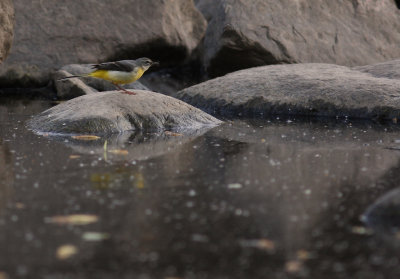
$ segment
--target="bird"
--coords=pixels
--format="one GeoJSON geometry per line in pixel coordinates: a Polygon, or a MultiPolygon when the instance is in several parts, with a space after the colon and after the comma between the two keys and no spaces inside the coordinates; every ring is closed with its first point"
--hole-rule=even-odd
{"type": "Polygon", "coordinates": [[[109,81],[115,86],[122,91],[122,93],[133,95],[137,95],[134,91],[129,91],[119,85],[131,83],[141,78],[144,72],[154,65],[158,65],[159,63],[145,57],[143,57],[135,60],[123,60],[112,62],[107,62],[91,65],[92,69],[94,69],[92,72],[80,75],[76,75],[65,77],[58,80],[63,81],[72,78],[89,77],[93,77],[98,78],[109,81]]]}

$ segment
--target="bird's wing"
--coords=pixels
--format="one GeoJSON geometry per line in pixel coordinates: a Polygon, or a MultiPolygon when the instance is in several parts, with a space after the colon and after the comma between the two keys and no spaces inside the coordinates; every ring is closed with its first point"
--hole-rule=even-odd
{"type": "Polygon", "coordinates": [[[134,70],[134,65],[130,62],[126,60],[121,60],[123,61],[109,62],[108,62],[97,64],[92,65],[92,69],[93,68],[97,70],[102,70],[117,71],[130,72],[134,70]]]}

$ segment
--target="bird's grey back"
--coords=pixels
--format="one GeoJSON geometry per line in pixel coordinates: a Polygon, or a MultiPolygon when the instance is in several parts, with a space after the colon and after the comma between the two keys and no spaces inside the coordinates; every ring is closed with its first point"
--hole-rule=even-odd
{"type": "Polygon", "coordinates": [[[92,68],[99,70],[118,71],[129,72],[133,71],[136,66],[138,65],[137,60],[123,60],[119,61],[111,62],[106,62],[92,65],[92,68]]]}

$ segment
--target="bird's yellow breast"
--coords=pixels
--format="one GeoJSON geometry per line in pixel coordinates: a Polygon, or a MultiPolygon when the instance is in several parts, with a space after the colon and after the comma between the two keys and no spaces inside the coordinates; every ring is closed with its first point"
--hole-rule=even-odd
{"type": "Polygon", "coordinates": [[[137,67],[134,71],[130,72],[117,71],[101,70],[97,70],[89,74],[89,76],[99,78],[110,81],[117,84],[125,84],[133,82],[137,80],[143,75],[144,71],[145,70],[141,67],[137,67]]]}

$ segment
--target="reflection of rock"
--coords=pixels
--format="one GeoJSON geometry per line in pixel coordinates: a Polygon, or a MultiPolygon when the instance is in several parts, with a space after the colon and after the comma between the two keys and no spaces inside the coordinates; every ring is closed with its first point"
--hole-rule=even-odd
{"type": "Polygon", "coordinates": [[[174,152],[184,144],[191,141],[197,137],[203,135],[208,129],[206,128],[191,131],[187,131],[183,134],[179,134],[166,132],[156,133],[140,133],[128,132],[121,134],[113,135],[96,140],[90,141],[75,140],[72,138],[61,137],[62,141],[68,140],[67,145],[80,154],[95,154],[106,158],[111,161],[128,161],[143,160],[170,153],[174,152]],[[105,145],[105,140],[108,143],[105,145]],[[107,151],[105,153],[105,146],[107,151]]]}
{"type": "Polygon", "coordinates": [[[32,130],[42,133],[96,133],[101,134],[112,133],[116,133],[133,130],[142,130],[153,131],[169,129],[195,129],[206,126],[214,126],[222,123],[217,119],[200,110],[174,98],[148,91],[139,90],[135,90],[136,95],[130,95],[115,91],[110,91],[87,95],[75,98],[51,108],[34,117],[29,121],[28,125],[32,130]]]}
{"type": "MultiPolygon", "coordinates": [[[[338,214],[339,205],[346,204],[346,210],[356,210],[355,201],[351,200],[346,201],[345,195],[350,192],[356,198],[360,190],[364,191],[392,169],[396,167],[399,161],[398,154],[383,148],[386,144],[390,144],[394,138],[393,134],[371,129],[368,124],[364,124],[349,126],[338,124],[329,123],[327,128],[322,124],[314,123],[270,124],[261,128],[257,125],[253,126],[244,123],[236,122],[232,126],[225,124],[209,132],[216,137],[234,142],[248,143],[239,154],[235,154],[233,159],[226,159],[224,184],[235,183],[241,184],[246,197],[242,202],[243,209],[248,207],[244,204],[249,201],[255,204],[267,204],[264,206],[275,213],[266,213],[272,223],[276,222],[281,225],[274,227],[275,232],[284,238],[283,242],[294,252],[299,249],[312,245],[312,237],[309,232],[318,232],[323,221],[327,216],[325,210],[330,209],[329,214],[338,214]]],[[[267,217],[257,218],[253,216],[260,227],[267,217]]]]}
{"type": "Polygon", "coordinates": [[[400,231],[400,189],[398,188],[387,193],[382,196],[377,200],[367,209],[362,218],[364,222],[374,229],[385,232],[390,234],[400,231]]]}
{"type": "MultiPolygon", "coordinates": [[[[372,128],[368,124],[352,125],[329,123],[266,123],[261,127],[255,123],[235,122],[221,125],[180,148],[178,152],[172,152],[151,161],[152,167],[146,166],[142,171],[146,186],[142,192],[135,189],[134,201],[119,210],[121,218],[114,223],[112,239],[98,248],[93,257],[100,260],[104,252],[134,270],[145,269],[143,265],[174,266],[186,265],[188,257],[192,259],[191,266],[200,270],[205,266],[224,266],[221,255],[229,260],[229,270],[242,270],[239,263],[238,254],[249,263],[249,270],[261,270],[271,258],[275,262],[267,267],[281,271],[281,266],[276,264],[297,256],[297,251],[310,252],[311,257],[315,256],[314,252],[324,260],[336,259],[338,246],[331,243],[343,234],[343,227],[337,228],[342,221],[337,217],[340,213],[357,219],[359,210],[358,200],[351,199],[347,196],[357,197],[388,172],[397,166],[399,155],[383,148],[399,134],[372,128]],[[270,239],[276,246],[276,252],[271,254],[256,247],[243,247],[242,243],[252,243],[255,239],[270,239]],[[320,245],[329,246],[327,254],[318,255],[320,245]],[[323,231],[327,226],[334,227],[332,231],[323,231]],[[229,184],[235,184],[241,187],[229,188],[229,184]]],[[[120,185],[128,185],[128,178],[114,182],[120,185]]],[[[362,247],[356,246],[357,252],[368,253],[362,247]]],[[[90,265],[95,265],[100,262],[91,260],[90,265]]],[[[262,278],[261,274],[250,278],[262,278]]],[[[137,174],[130,171],[136,178],[137,174]]]]}
{"type": "Polygon", "coordinates": [[[1,138],[0,141],[0,215],[2,212],[2,208],[4,208],[7,204],[8,200],[10,197],[12,193],[12,185],[14,181],[14,175],[11,168],[12,162],[12,158],[11,154],[6,146],[3,144],[1,138]]]}

